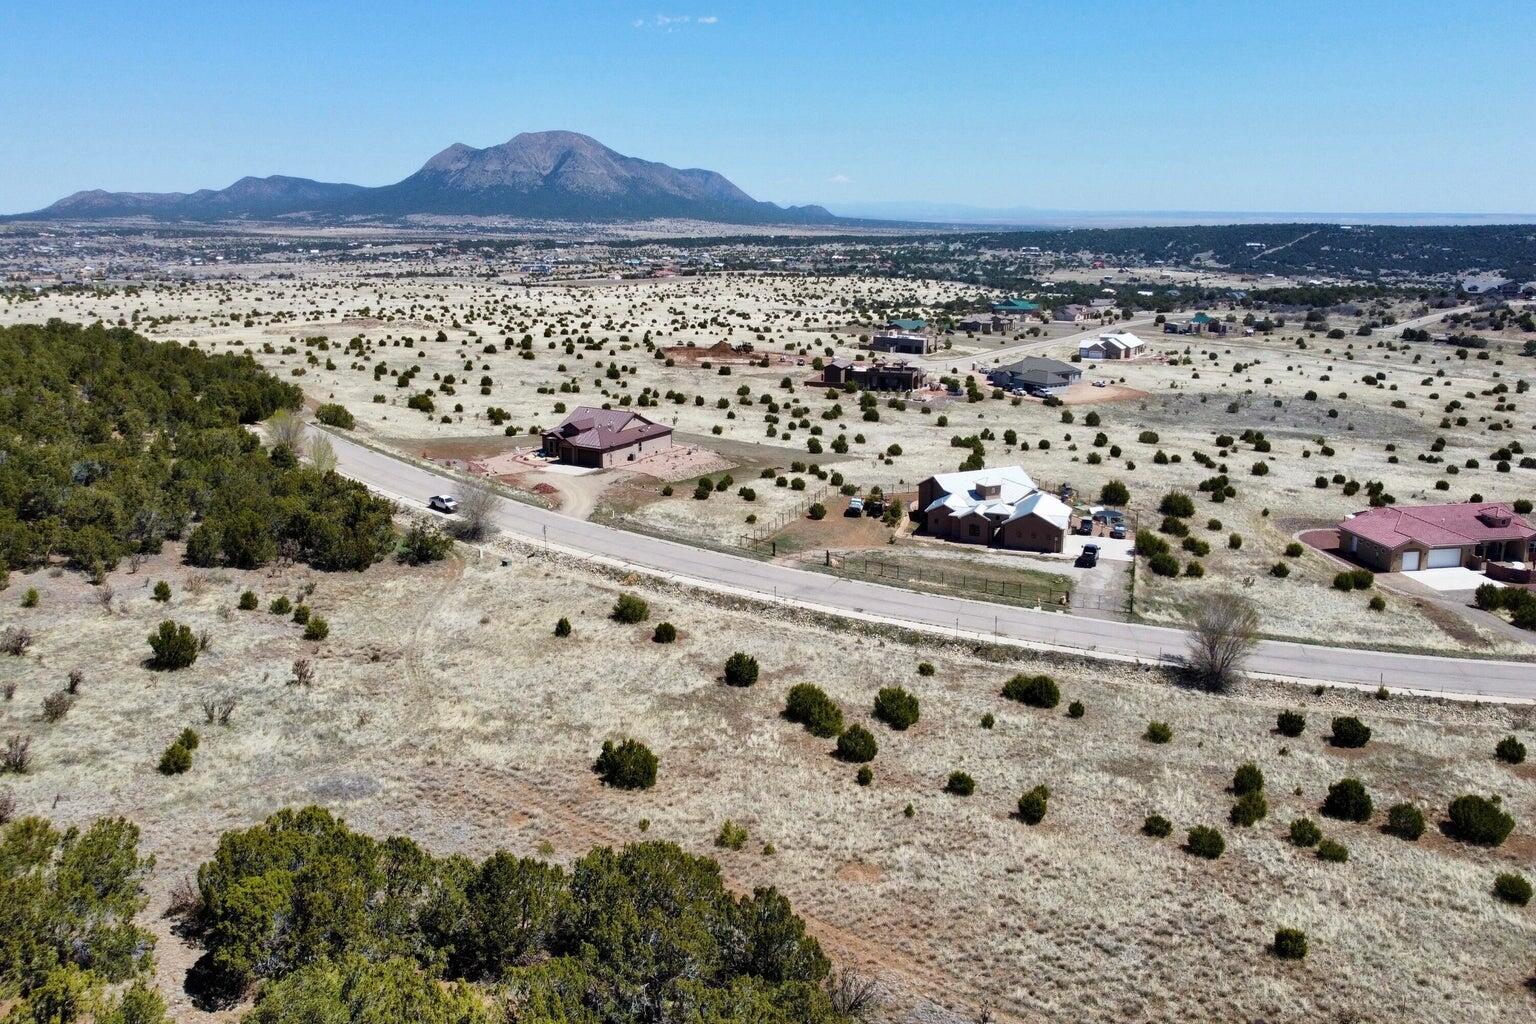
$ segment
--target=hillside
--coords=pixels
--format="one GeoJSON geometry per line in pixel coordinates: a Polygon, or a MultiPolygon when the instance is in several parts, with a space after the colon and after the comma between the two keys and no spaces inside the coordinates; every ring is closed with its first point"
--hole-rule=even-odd
{"type": "Polygon", "coordinates": [[[5,220],[89,220],[144,217],[161,220],[260,219],[301,214],[320,221],[347,218],[401,218],[419,214],[596,221],[682,218],[729,223],[833,223],[838,219],[818,206],[784,207],[754,199],[719,173],[702,169],[682,169],[617,153],[588,136],[566,131],[522,133],[505,143],[480,150],[457,142],[433,157],[415,173],[394,184],[375,188],[289,177],[244,178],[225,189],[178,193],[109,192],[98,190],[78,192],[43,209],[5,220]]]}

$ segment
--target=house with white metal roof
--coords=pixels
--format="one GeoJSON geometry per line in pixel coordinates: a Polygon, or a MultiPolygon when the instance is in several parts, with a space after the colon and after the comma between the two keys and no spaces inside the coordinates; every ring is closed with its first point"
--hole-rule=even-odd
{"type": "Polygon", "coordinates": [[[917,506],[929,536],[960,542],[1039,552],[1061,552],[1070,527],[1071,511],[1060,499],[1038,489],[1023,467],[1013,466],[939,474],[926,479],[919,484],[917,506]]]}

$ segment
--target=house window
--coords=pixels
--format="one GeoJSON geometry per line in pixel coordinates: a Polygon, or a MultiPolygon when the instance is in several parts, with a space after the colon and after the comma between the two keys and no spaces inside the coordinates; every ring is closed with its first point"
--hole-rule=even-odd
{"type": "Polygon", "coordinates": [[[969,535],[973,537],[979,536],[979,525],[973,523],[968,526],[969,535]]]}

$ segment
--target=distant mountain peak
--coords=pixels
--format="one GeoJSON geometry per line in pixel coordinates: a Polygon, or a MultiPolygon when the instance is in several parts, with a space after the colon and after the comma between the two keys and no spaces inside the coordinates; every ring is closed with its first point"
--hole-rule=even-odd
{"type": "Polygon", "coordinates": [[[227,188],[186,193],[110,193],[99,190],[77,193],[25,218],[51,219],[149,216],[166,219],[214,219],[308,214],[319,217],[397,217],[425,214],[579,220],[624,220],[684,218],[736,223],[820,223],[838,219],[820,207],[781,207],[754,199],[717,172],[696,168],[682,169],[618,153],[589,136],[577,132],[556,130],[519,133],[504,143],[480,149],[456,142],[430,158],[418,171],[394,185],[371,188],[282,176],[244,177],[227,188]]]}

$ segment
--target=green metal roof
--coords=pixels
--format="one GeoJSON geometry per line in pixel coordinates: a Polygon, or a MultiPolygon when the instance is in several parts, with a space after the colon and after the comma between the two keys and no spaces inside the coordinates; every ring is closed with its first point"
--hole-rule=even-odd
{"type": "Polygon", "coordinates": [[[920,331],[926,328],[926,321],[919,319],[898,319],[890,321],[890,324],[897,329],[905,331],[920,331]]]}

